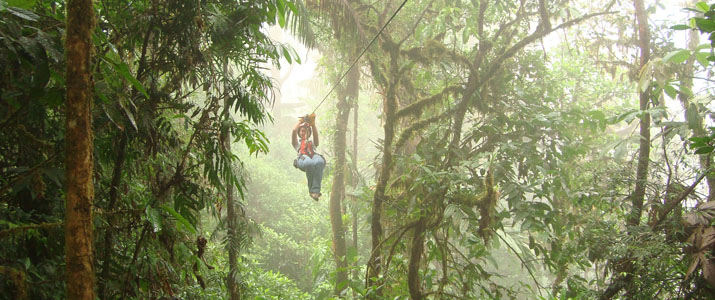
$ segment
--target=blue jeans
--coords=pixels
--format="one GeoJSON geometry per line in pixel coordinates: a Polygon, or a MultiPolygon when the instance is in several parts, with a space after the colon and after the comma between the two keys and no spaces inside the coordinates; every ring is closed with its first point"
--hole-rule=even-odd
{"type": "Polygon", "coordinates": [[[298,168],[306,173],[307,181],[310,193],[320,193],[323,173],[324,168],[326,163],[324,158],[320,154],[315,154],[312,158],[306,155],[301,155],[298,159],[298,168]]]}

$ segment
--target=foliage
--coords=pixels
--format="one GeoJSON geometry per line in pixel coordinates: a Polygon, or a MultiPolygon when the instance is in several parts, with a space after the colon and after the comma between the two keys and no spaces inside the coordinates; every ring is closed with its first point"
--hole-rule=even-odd
{"type": "MultiPolygon", "coordinates": [[[[178,285],[201,286],[206,290],[186,297],[213,297],[224,294],[223,280],[202,258],[206,245],[201,242],[201,211],[208,211],[212,217],[221,218],[222,193],[227,183],[244,190],[239,157],[221,150],[220,136],[229,130],[235,141],[247,145],[249,155],[268,151],[267,138],[255,127],[271,119],[264,107],[270,104],[271,80],[260,71],[263,63],[296,60],[297,54],[289,46],[274,43],[261,29],[262,24],[298,24],[299,2],[281,0],[240,3],[227,1],[201,2],[172,1],[127,3],[120,1],[95,2],[98,24],[94,37],[95,47],[93,65],[94,91],[93,122],[95,135],[96,245],[95,253],[99,296],[104,299],[150,298],[177,295],[178,285]]],[[[64,58],[60,40],[64,30],[64,1],[25,1],[22,9],[4,1],[0,5],[0,49],[2,106],[0,142],[0,209],[3,237],[1,252],[3,270],[18,270],[28,282],[42,286],[26,291],[29,298],[63,298],[63,249],[61,229],[63,214],[63,149],[64,58]]],[[[3,295],[21,295],[21,290],[10,281],[3,281],[3,295]]],[[[248,227],[244,226],[238,239],[245,249],[248,239],[248,227]]]]}

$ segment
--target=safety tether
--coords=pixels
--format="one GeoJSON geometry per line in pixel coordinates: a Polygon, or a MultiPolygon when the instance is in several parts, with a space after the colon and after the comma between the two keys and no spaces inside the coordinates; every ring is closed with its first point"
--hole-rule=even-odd
{"type": "Polygon", "coordinates": [[[407,2],[409,0],[404,0],[398,8],[392,15],[370,42],[362,51],[356,59],[352,63],[348,69],[342,75],[331,89],[320,102],[311,113],[311,114],[315,112],[322,104],[335,89],[340,83],[348,73],[359,60],[363,55],[371,46],[383,31],[389,24],[392,20],[399,12],[407,2]]]}

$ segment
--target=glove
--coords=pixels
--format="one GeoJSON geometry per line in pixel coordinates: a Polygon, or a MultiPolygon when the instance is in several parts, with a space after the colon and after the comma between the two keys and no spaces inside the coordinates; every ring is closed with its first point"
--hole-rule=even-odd
{"type": "Polygon", "coordinates": [[[315,125],[315,117],[316,117],[315,113],[313,113],[307,116],[307,122],[312,125],[315,125]]]}

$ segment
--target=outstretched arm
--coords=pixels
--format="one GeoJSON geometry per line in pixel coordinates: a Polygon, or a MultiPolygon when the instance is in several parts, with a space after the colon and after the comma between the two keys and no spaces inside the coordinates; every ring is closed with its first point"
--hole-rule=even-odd
{"type": "Polygon", "coordinates": [[[315,124],[315,122],[314,120],[311,124],[311,128],[313,133],[313,143],[316,147],[319,146],[319,136],[318,132],[317,127],[315,124]]]}

